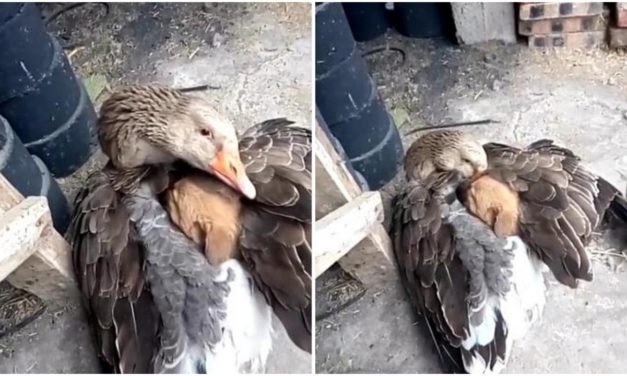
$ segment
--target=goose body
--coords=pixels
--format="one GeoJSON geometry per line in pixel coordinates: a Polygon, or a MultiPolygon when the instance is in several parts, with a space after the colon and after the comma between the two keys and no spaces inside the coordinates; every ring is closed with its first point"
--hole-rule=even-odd
{"type": "Polygon", "coordinates": [[[524,341],[524,334],[541,316],[545,301],[545,283],[543,273],[549,271],[563,284],[576,288],[578,280],[592,279],[589,257],[585,249],[593,232],[608,214],[620,214],[620,208],[626,207],[623,196],[606,181],[585,170],[572,152],[545,140],[534,143],[524,150],[498,144],[480,145],[467,134],[453,131],[436,131],[421,137],[408,150],[405,163],[408,182],[395,200],[392,234],[396,256],[404,284],[414,304],[428,325],[445,371],[480,373],[501,371],[506,364],[515,343],[524,341]]]}
{"type": "MultiPolygon", "coordinates": [[[[116,92],[103,104],[99,121],[101,146],[111,160],[103,170],[94,173],[77,196],[72,224],[68,236],[72,246],[75,270],[95,333],[100,355],[106,365],[120,373],[163,373],[262,372],[273,342],[272,315],[279,317],[295,344],[310,352],[310,259],[309,237],[311,197],[310,132],[284,119],[271,120],[250,128],[238,142],[233,126],[200,98],[188,97],[178,91],[159,87],[131,87],[116,92]],[[176,193],[187,180],[204,174],[217,189],[210,204],[190,210],[190,203],[176,193]],[[197,233],[187,233],[183,219],[217,218],[221,217],[201,239],[197,233]]],[[[195,227],[201,232],[209,227],[195,227]]]]}

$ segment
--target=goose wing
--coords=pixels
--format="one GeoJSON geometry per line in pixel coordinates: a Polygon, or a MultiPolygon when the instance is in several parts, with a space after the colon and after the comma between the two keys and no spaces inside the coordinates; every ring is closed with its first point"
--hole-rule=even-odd
{"type": "Polygon", "coordinates": [[[90,176],[84,187],[75,198],[73,217],[67,236],[72,248],[73,265],[87,310],[95,330],[100,356],[116,371],[145,373],[150,371],[153,346],[158,328],[158,316],[150,295],[144,288],[143,259],[140,245],[133,240],[129,214],[121,201],[122,195],[113,188],[108,177],[102,170],[90,176]]]}
{"type": "Polygon", "coordinates": [[[245,201],[242,210],[242,223],[240,239],[240,254],[255,282],[283,324],[293,342],[305,351],[311,352],[311,319],[312,315],[311,296],[311,151],[311,130],[295,126],[287,119],[272,119],[259,124],[246,131],[240,141],[240,153],[247,172],[258,193],[255,201],[245,201]]]}
{"type": "Polygon", "coordinates": [[[608,183],[586,170],[580,163],[580,158],[568,149],[556,145],[550,140],[541,140],[531,144],[525,150],[505,145],[493,143],[483,145],[488,157],[488,169],[491,176],[506,184],[519,195],[521,203],[519,221],[520,236],[539,256],[548,266],[559,281],[571,287],[575,287],[579,279],[592,280],[592,270],[589,256],[585,250],[590,241],[592,233],[601,221],[610,203],[618,192],[608,183]]]}
{"type": "MultiPolygon", "coordinates": [[[[486,307],[487,290],[479,282],[485,279],[481,253],[473,254],[469,251],[465,259],[456,248],[462,237],[478,251],[483,235],[490,233],[473,221],[470,226],[461,225],[466,234],[456,234],[456,229],[447,221],[443,220],[443,210],[447,208],[443,198],[434,194],[418,182],[409,182],[395,199],[391,234],[395,253],[402,281],[414,305],[425,320],[436,347],[444,372],[463,372],[474,364],[480,364],[483,370],[496,368],[498,363],[504,363],[506,348],[506,331],[503,318],[496,314],[494,324],[482,339],[477,338],[476,332],[487,317],[479,307],[486,307]]],[[[460,243],[465,248],[472,248],[460,243]]]]}

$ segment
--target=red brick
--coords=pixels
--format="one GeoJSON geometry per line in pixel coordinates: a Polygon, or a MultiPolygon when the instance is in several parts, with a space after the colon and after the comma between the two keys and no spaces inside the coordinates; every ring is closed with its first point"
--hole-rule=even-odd
{"type": "Polygon", "coordinates": [[[568,33],[547,35],[531,36],[528,39],[528,43],[530,47],[538,48],[551,47],[562,48],[583,49],[600,47],[604,41],[604,31],[596,31],[592,32],[568,33]]]}
{"type": "Polygon", "coordinates": [[[627,3],[623,2],[618,2],[620,3],[616,3],[616,23],[618,27],[627,27],[627,3]]]}
{"type": "Polygon", "coordinates": [[[521,4],[519,10],[519,16],[520,20],[530,20],[549,19],[567,17],[573,17],[597,15],[601,14],[603,10],[603,3],[569,3],[531,3],[521,4]]]}
{"type": "Polygon", "coordinates": [[[616,48],[627,47],[627,28],[619,28],[611,27],[609,35],[609,44],[611,48],[616,48]]]}
{"type": "Polygon", "coordinates": [[[518,27],[520,35],[541,35],[590,31],[600,31],[605,29],[606,25],[602,16],[593,16],[589,17],[584,17],[562,18],[542,20],[532,21],[519,21],[518,27]]]}

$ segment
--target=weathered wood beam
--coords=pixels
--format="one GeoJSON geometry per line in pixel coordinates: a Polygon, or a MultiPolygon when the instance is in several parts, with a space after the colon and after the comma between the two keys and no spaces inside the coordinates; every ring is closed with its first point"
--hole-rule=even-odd
{"type": "MultiPolygon", "coordinates": [[[[321,219],[330,214],[336,209],[351,202],[362,194],[362,190],[347,167],[348,162],[339,155],[324,129],[317,122],[314,141],[314,148],[316,155],[315,171],[316,175],[316,218],[321,219]]],[[[393,262],[391,241],[384,227],[379,221],[370,227],[370,231],[360,238],[353,252],[349,252],[350,248],[343,252],[329,253],[325,250],[326,246],[317,242],[321,237],[316,236],[314,243],[316,259],[314,275],[317,277],[336,261],[348,272],[363,280],[369,276],[367,269],[379,269],[395,268],[393,262]],[[327,252],[327,255],[318,261],[316,252],[327,252]]],[[[318,233],[318,222],[315,229],[318,233]]]]}
{"type": "MultiPolygon", "coordinates": [[[[68,300],[78,298],[79,294],[72,267],[70,246],[60,234],[56,232],[51,223],[42,228],[39,239],[26,251],[31,255],[5,278],[16,287],[24,289],[40,297],[50,306],[65,304],[68,300]]],[[[6,179],[1,173],[0,176],[0,218],[4,217],[5,213],[26,200],[6,179]]],[[[44,200],[47,204],[45,197],[33,197],[28,199],[44,200]]],[[[6,276],[0,275],[0,281],[6,276]]]]}
{"type": "Polygon", "coordinates": [[[315,223],[315,277],[319,276],[335,262],[347,253],[363,239],[371,233],[373,227],[383,221],[383,206],[379,192],[366,192],[332,212],[315,223]]]}
{"type": "Polygon", "coordinates": [[[0,280],[4,279],[17,268],[37,250],[33,247],[40,237],[44,228],[52,223],[50,211],[45,197],[28,197],[20,203],[7,211],[0,216],[0,242],[2,250],[0,253],[0,280]]]}
{"type": "Polygon", "coordinates": [[[472,44],[496,40],[512,43],[516,43],[516,23],[514,7],[513,3],[455,2],[451,3],[457,38],[460,44],[472,44]]]}
{"type": "Polygon", "coordinates": [[[316,122],[316,131],[314,141],[314,150],[316,158],[316,162],[324,171],[327,174],[333,185],[333,188],[337,189],[344,199],[349,200],[357,196],[361,193],[361,189],[359,185],[354,179],[346,165],[347,161],[341,158],[324,130],[316,122]]]}

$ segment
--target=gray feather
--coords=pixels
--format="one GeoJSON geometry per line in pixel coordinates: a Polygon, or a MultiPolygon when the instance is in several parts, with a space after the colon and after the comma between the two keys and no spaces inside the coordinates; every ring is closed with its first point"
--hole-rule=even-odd
{"type": "Polygon", "coordinates": [[[456,242],[456,253],[467,270],[469,278],[469,287],[467,299],[471,322],[473,321],[473,317],[483,317],[483,315],[473,315],[472,312],[481,312],[489,295],[503,296],[509,291],[511,283],[510,281],[513,255],[513,250],[506,247],[507,243],[506,239],[498,238],[489,227],[479,219],[468,213],[466,209],[459,201],[455,200],[451,205],[445,220],[452,225],[455,230],[456,242]]]}
{"type": "Polygon", "coordinates": [[[144,186],[134,195],[125,196],[124,203],[129,211],[135,226],[137,239],[145,247],[146,265],[146,279],[150,286],[154,301],[161,317],[162,327],[160,331],[160,348],[154,361],[156,372],[176,372],[187,349],[194,345],[202,345],[211,348],[221,339],[222,333],[221,323],[225,317],[225,300],[228,294],[228,287],[225,281],[217,282],[218,270],[207,262],[201,250],[189,239],[174,227],[164,209],[156,199],[150,194],[150,190],[144,186]]]}

